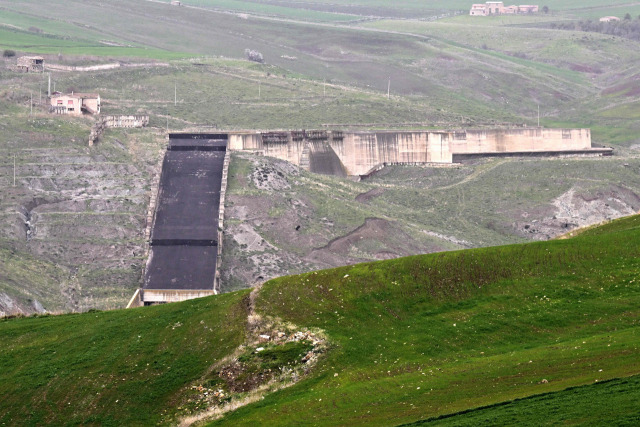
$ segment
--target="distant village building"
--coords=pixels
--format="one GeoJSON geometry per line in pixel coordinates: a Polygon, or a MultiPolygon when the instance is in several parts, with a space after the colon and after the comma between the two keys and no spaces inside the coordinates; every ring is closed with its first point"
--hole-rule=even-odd
{"type": "Polygon", "coordinates": [[[178,0],[171,0],[171,5],[177,6],[181,6],[182,4],[182,2],[178,0]]]}
{"type": "Polygon", "coordinates": [[[473,4],[470,11],[470,15],[473,16],[487,16],[488,13],[486,4],[473,4]]]}
{"type": "Polygon", "coordinates": [[[539,9],[538,5],[522,5],[518,6],[514,5],[508,6],[504,6],[503,2],[490,1],[483,4],[473,4],[470,10],[470,16],[477,16],[501,15],[506,14],[520,14],[537,13],[539,9]]]}
{"type": "Polygon", "coordinates": [[[488,10],[488,14],[499,14],[503,12],[504,10],[504,6],[503,2],[486,2],[486,5],[488,10]]]}
{"type": "Polygon", "coordinates": [[[619,18],[615,16],[606,16],[599,19],[600,22],[615,22],[620,21],[620,18],[619,18]]]}
{"type": "Polygon", "coordinates": [[[72,93],[70,94],[55,94],[51,97],[50,104],[50,112],[57,114],[80,115],[84,113],[91,114],[100,114],[100,97],[98,94],[78,93],[72,93]]]}
{"type": "Polygon", "coordinates": [[[17,59],[17,67],[18,71],[25,72],[44,72],[44,58],[39,56],[22,56],[17,59]]]}

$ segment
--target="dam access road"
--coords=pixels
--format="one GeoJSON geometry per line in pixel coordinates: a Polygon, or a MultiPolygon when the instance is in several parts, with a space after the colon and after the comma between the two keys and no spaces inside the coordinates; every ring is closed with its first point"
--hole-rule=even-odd
{"type": "Polygon", "coordinates": [[[223,134],[171,134],[163,163],[158,193],[157,204],[150,239],[150,251],[140,301],[146,305],[214,294],[218,248],[218,229],[221,188],[227,143],[227,136],[223,134]]]}

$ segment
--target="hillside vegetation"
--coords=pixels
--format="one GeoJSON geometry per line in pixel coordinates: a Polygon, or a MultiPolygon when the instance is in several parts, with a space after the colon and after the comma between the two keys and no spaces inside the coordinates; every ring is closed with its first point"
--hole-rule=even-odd
{"type": "Polygon", "coordinates": [[[165,1],[69,0],[44,9],[38,0],[0,0],[0,49],[45,55],[45,62],[64,65],[124,64],[123,68],[86,72],[51,72],[52,90],[101,93],[104,114],[150,114],[150,128],[142,130],[108,130],[94,148],[85,146],[93,119],[53,117],[47,113],[47,75],[16,73],[14,56],[0,59],[0,123],[1,181],[0,210],[6,221],[0,232],[4,276],[0,281],[0,313],[79,311],[123,307],[139,284],[146,255],[145,229],[148,207],[168,131],[226,129],[429,129],[537,125],[538,106],[542,127],[591,127],[593,143],[616,148],[612,159],[539,159],[477,160],[452,169],[390,168],[361,184],[300,173],[300,179],[287,175],[289,189],[257,188],[251,176],[281,169],[270,159],[233,158],[225,245],[231,257],[223,257],[224,289],[244,288],[259,280],[321,268],[427,252],[512,243],[548,238],[581,226],[637,212],[640,201],[638,150],[640,125],[639,42],[610,35],[563,30],[559,27],[602,14],[636,13],[637,7],[622,1],[551,1],[549,14],[477,18],[466,15],[469,4],[461,1],[340,1],[239,1],[185,0],[180,8],[165,1]],[[266,63],[247,61],[244,49],[260,51],[266,63]],[[27,241],[27,220],[33,227],[27,241]]]}
{"type": "Polygon", "coordinates": [[[393,258],[415,254],[548,239],[576,228],[635,213],[640,209],[640,161],[627,158],[493,159],[447,168],[396,166],[388,167],[366,180],[354,182],[335,177],[315,175],[282,161],[235,152],[232,158],[226,204],[224,254],[222,266],[223,289],[232,290],[270,278],[348,264],[393,258]]]}
{"type": "Polygon", "coordinates": [[[576,409],[588,399],[597,396],[599,404],[589,407],[589,422],[605,422],[615,409],[621,421],[631,422],[640,416],[637,406],[629,404],[638,399],[637,379],[598,383],[640,374],[638,354],[640,286],[637,281],[640,270],[638,217],[629,217],[571,239],[425,255],[327,270],[272,280],[255,292],[247,309],[246,291],[163,306],[120,311],[6,320],[0,323],[0,362],[0,421],[8,425],[52,423],[146,424],[172,422],[184,414],[201,412],[207,404],[190,404],[199,390],[209,390],[209,383],[229,394],[232,402],[243,398],[249,391],[235,389],[217,376],[224,357],[233,355],[245,364],[259,343],[243,340],[251,335],[256,316],[273,325],[287,324],[325,336],[328,346],[315,365],[293,385],[226,415],[215,425],[383,424],[409,423],[481,407],[487,408],[460,414],[450,420],[479,420],[492,410],[507,418],[513,405],[526,405],[529,411],[552,397],[557,419],[566,422],[582,422],[584,415],[576,409]]]}

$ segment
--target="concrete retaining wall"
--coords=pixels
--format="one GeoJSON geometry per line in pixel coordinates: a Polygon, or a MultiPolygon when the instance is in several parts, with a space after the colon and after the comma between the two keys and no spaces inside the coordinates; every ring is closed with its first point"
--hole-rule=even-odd
{"type": "Polygon", "coordinates": [[[154,290],[144,289],[142,292],[142,299],[146,304],[176,302],[203,297],[210,296],[215,294],[213,290],[154,290]]]}
{"type": "Polygon", "coordinates": [[[106,127],[113,128],[139,128],[148,126],[149,122],[149,115],[108,115],[103,117],[103,121],[106,127]]]}
{"type": "Polygon", "coordinates": [[[220,197],[218,227],[218,248],[217,246],[218,255],[216,263],[216,269],[214,279],[214,293],[217,294],[220,292],[221,283],[220,282],[220,264],[222,261],[223,237],[224,227],[225,201],[228,178],[228,172],[230,161],[230,151],[227,149],[224,159],[222,177],[220,195],[220,197]]]}

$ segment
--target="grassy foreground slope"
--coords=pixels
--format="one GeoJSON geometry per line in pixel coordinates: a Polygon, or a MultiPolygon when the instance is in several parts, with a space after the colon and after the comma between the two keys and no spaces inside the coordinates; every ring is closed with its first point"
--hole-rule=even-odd
{"type": "Polygon", "coordinates": [[[235,349],[244,339],[245,306],[241,302],[246,291],[210,299],[202,299],[184,304],[169,305],[133,310],[125,310],[6,321],[0,323],[0,396],[0,425],[84,424],[107,425],[153,425],[159,423],[167,413],[171,414],[184,386],[202,375],[210,365],[235,349]]]}
{"type": "MultiPolygon", "coordinates": [[[[217,423],[235,425],[262,424],[392,424],[405,423],[507,401],[640,373],[639,343],[640,287],[637,282],[640,265],[640,230],[636,216],[612,223],[597,235],[581,235],[573,239],[425,255],[327,270],[269,281],[258,292],[254,307],[264,318],[277,317],[302,327],[324,329],[331,346],[309,375],[296,384],[228,415],[217,423]]],[[[54,423],[149,424],[174,419],[186,389],[207,374],[245,339],[246,291],[159,307],[55,317],[18,319],[0,322],[0,422],[10,425],[54,423]]],[[[591,410],[592,419],[605,420],[614,402],[607,393],[599,393],[599,405],[591,410]]],[[[616,396],[638,396],[638,387],[630,386],[616,392],[616,396]]]]}
{"type": "Polygon", "coordinates": [[[640,374],[631,377],[611,380],[579,387],[572,387],[559,392],[547,393],[513,401],[509,401],[490,406],[407,424],[409,426],[445,425],[449,426],[490,425],[558,425],[562,423],[588,425],[637,426],[640,422],[640,410],[637,403],[640,396],[640,374]],[[606,407],[594,412],[592,408],[600,402],[606,402],[606,407]]]}
{"type": "Polygon", "coordinates": [[[335,345],[312,379],[266,398],[261,402],[237,411],[218,423],[230,425],[248,425],[257,423],[294,424],[392,424],[403,423],[518,398],[640,373],[638,353],[640,288],[637,283],[640,230],[632,218],[615,223],[616,231],[598,236],[413,257],[318,272],[273,280],[262,289],[258,303],[259,310],[301,325],[323,328],[335,345]]]}

